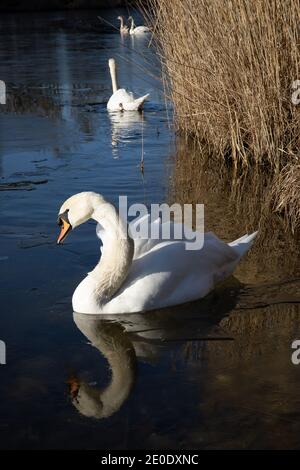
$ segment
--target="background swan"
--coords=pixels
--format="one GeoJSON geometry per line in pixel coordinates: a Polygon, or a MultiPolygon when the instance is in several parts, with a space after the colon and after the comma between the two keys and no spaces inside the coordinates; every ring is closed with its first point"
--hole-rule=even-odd
{"type": "Polygon", "coordinates": [[[129,33],[129,29],[127,25],[124,24],[124,20],[123,16],[118,16],[117,18],[120,22],[120,32],[123,36],[125,33],[125,35],[129,33]]]}
{"type": "Polygon", "coordinates": [[[148,98],[149,94],[147,94],[139,98],[134,98],[133,93],[126,91],[123,87],[122,89],[118,89],[117,81],[116,64],[115,60],[111,58],[109,61],[109,67],[111,76],[112,84],[113,94],[110,98],[107,104],[107,109],[110,111],[136,111],[142,109],[145,101],[148,98]]]}
{"type": "MultiPolygon", "coordinates": [[[[61,243],[71,230],[90,219],[94,219],[99,223],[97,230],[103,241],[102,254],[98,264],[77,287],[72,297],[73,311],[94,314],[105,313],[112,314],[145,311],[183,303],[205,297],[221,281],[232,274],[241,257],[251,246],[256,234],[246,235],[228,245],[220,240],[212,233],[205,233],[204,244],[202,250],[186,250],[185,240],[141,239],[133,239],[127,235],[127,223],[121,219],[115,207],[98,194],[91,192],[83,192],[75,195],[66,200],[60,209],[58,218],[61,230],[57,243],[61,243]]],[[[161,224],[157,221],[152,223],[161,224]]]]}
{"type": "Polygon", "coordinates": [[[131,16],[127,19],[132,22],[131,23],[130,29],[129,31],[130,35],[144,35],[145,33],[149,33],[152,31],[146,26],[135,26],[134,20],[132,16],[131,16]]]}

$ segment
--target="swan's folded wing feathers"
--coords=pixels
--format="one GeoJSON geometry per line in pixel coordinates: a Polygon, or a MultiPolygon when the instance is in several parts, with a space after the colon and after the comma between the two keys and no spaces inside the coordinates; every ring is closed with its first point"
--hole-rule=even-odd
{"type": "Polygon", "coordinates": [[[162,241],[140,257],[134,260],[129,274],[123,286],[116,297],[111,300],[105,307],[105,313],[115,313],[125,302],[127,311],[132,312],[149,310],[182,303],[198,299],[208,294],[216,284],[231,274],[239,257],[230,247],[216,237],[208,235],[201,250],[191,251],[186,250],[184,241],[162,241]]]}

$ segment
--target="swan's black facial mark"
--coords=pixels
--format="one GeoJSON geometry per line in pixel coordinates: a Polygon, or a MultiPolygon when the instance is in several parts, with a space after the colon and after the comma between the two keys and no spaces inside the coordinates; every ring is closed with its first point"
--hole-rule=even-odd
{"type": "Polygon", "coordinates": [[[59,214],[58,217],[57,221],[59,226],[61,226],[63,220],[70,224],[68,216],[69,210],[68,208],[67,210],[62,213],[59,214]]]}
{"type": "Polygon", "coordinates": [[[66,210],[65,212],[58,215],[58,224],[61,228],[61,229],[57,242],[57,244],[63,243],[62,242],[66,237],[68,233],[72,230],[72,227],[69,221],[68,214],[69,210],[66,210]]]}

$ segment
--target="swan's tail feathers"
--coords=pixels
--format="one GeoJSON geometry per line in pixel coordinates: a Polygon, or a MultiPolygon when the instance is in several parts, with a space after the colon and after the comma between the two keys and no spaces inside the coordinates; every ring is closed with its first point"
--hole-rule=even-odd
{"type": "Polygon", "coordinates": [[[135,102],[137,106],[138,111],[139,110],[141,110],[144,104],[144,103],[149,96],[149,94],[147,94],[139,98],[135,99],[135,102]]]}
{"type": "Polygon", "coordinates": [[[241,257],[252,247],[254,240],[256,237],[258,233],[258,231],[255,232],[251,234],[247,234],[234,241],[228,244],[239,254],[240,258],[241,257]]]}

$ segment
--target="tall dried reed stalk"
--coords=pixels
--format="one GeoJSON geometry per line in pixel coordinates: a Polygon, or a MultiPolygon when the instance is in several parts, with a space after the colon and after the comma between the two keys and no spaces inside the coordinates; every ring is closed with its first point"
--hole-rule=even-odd
{"type": "Polygon", "coordinates": [[[149,0],[150,6],[147,10],[148,21],[152,24],[169,86],[169,93],[174,104],[175,123],[180,130],[207,146],[208,150],[221,157],[231,158],[234,164],[250,165],[254,163],[278,169],[292,158],[299,157],[299,143],[300,105],[296,106],[292,103],[292,82],[300,78],[299,62],[300,37],[300,0],[149,0]]]}

